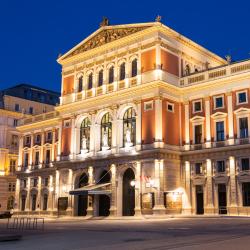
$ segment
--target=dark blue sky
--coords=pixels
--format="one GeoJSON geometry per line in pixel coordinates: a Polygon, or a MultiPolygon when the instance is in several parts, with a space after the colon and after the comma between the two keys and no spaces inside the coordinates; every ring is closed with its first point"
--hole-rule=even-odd
{"type": "Polygon", "coordinates": [[[130,0],[122,1],[116,0],[100,1],[70,0],[2,0],[0,4],[0,48],[1,52],[0,69],[0,89],[20,83],[27,83],[54,90],[60,91],[61,69],[56,60],[58,54],[67,51],[97,29],[103,16],[107,16],[112,24],[152,22],[157,14],[163,15],[162,22],[179,32],[221,56],[231,53],[234,60],[250,58],[250,3],[246,0],[230,1],[226,0],[194,1],[170,1],[166,0],[150,1],[142,1],[130,0]]]}

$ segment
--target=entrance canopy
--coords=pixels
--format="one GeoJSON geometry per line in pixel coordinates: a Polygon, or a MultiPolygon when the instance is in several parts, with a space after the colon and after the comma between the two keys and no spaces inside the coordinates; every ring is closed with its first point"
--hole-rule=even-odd
{"type": "Polygon", "coordinates": [[[72,190],[68,193],[71,195],[80,195],[103,194],[111,194],[111,183],[103,183],[101,184],[93,184],[89,185],[79,188],[72,190]]]}

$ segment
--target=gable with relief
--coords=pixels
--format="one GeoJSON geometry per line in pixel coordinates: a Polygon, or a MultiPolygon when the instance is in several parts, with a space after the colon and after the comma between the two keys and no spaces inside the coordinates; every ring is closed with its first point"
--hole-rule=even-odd
{"type": "Polygon", "coordinates": [[[72,52],[64,58],[68,58],[78,54],[95,48],[108,43],[119,39],[143,30],[149,27],[150,26],[145,26],[141,27],[137,27],[123,28],[105,29],[101,31],[84,43],[77,48],[72,52]]]}

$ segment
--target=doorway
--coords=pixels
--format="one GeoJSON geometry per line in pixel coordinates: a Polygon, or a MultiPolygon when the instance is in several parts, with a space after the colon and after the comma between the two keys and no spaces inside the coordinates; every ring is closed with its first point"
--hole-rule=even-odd
{"type": "MultiPolygon", "coordinates": [[[[110,198],[109,196],[104,194],[100,194],[99,197],[99,216],[109,216],[110,212],[110,198]]],[[[98,184],[110,183],[110,179],[111,179],[110,175],[108,171],[105,170],[101,173],[100,178],[98,184]]]]}
{"type": "Polygon", "coordinates": [[[130,168],[128,168],[125,172],[123,176],[123,216],[134,216],[135,212],[135,186],[133,185],[131,185],[131,181],[135,180],[135,176],[133,170],[130,168]]]}
{"type": "MultiPolygon", "coordinates": [[[[79,195],[78,198],[78,216],[86,216],[87,214],[87,210],[88,196],[86,195],[79,195]]],[[[88,183],[88,177],[86,173],[84,173],[80,176],[79,180],[78,187],[79,188],[86,186],[88,183]]]]}
{"type": "Polygon", "coordinates": [[[204,214],[204,202],[203,191],[203,187],[201,185],[197,185],[196,188],[196,214],[204,214]]]}
{"type": "Polygon", "coordinates": [[[227,214],[227,200],[226,185],[224,184],[219,184],[218,187],[218,202],[219,210],[219,214],[227,214]]]}

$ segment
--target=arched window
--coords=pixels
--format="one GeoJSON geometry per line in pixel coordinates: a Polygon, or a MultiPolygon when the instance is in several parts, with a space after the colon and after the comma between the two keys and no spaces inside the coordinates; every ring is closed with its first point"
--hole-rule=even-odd
{"type": "Polygon", "coordinates": [[[78,80],[78,92],[81,92],[83,89],[83,76],[80,76],[78,80]]]}
{"type": "Polygon", "coordinates": [[[43,210],[46,211],[47,210],[48,202],[48,195],[46,194],[44,194],[43,199],[43,210]]]}
{"type": "Polygon", "coordinates": [[[120,67],[120,76],[119,80],[124,80],[125,78],[125,62],[121,64],[120,67]]]}
{"type": "Polygon", "coordinates": [[[132,72],[131,76],[134,77],[137,75],[137,59],[134,59],[132,62],[132,72]]]}
{"type": "Polygon", "coordinates": [[[112,147],[111,146],[112,131],[112,127],[111,118],[109,113],[107,113],[102,117],[101,124],[101,147],[108,148],[112,147]]]}
{"type": "Polygon", "coordinates": [[[80,149],[83,150],[89,150],[90,136],[90,126],[91,124],[89,118],[85,118],[82,122],[80,128],[80,149]]]}
{"type": "Polygon", "coordinates": [[[88,76],[88,89],[92,89],[93,85],[93,73],[90,73],[88,76]]]}
{"type": "Polygon", "coordinates": [[[98,74],[98,87],[102,86],[103,84],[103,70],[100,70],[98,74]]]}
{"type": "Polygon", "coordinates": [[[132,107],[128,109],[127,110],[124,115],[123,120],[123,146],[131,146],[135,145],[136,141],[136,118],[135,111],[132,107]]]}
{"type": "Polygon", "coordinates": [[[110,67],[109,72],[109,83],[113,83],[114,81],[114,67],[112,67],[114,66],[110,67]]]}
{"type": "Polygon", "coordinates": [[[7,210],[15,209],[14,208],[14,198],[15,197],[11,196],[8,198],[7,205],[7,210]]]}

